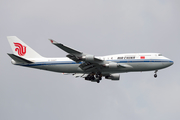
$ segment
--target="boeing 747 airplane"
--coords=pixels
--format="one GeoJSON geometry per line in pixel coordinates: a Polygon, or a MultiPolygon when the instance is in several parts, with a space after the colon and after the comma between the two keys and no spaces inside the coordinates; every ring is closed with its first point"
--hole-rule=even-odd
{"type": "Polygon", "coordinates": [[[18,38],[15,36],[8,36],[7,38],[13,51],[13,54],[8,54],[12,59],[12,64],[21,66],[28,67],[45,70],[62,73],[66,75],[67,74],[71,74],[76,77],[81,77],[85,79],[86,80],[99,83],[103,76],[105,79],[118,80],[120,79],[120,74],[118,73],[129,72],[151,71],[155,71],[154,77],[156,78],[157,76],[157,71],[164,68],[171,66],[173,63],[173,61],[163,56],[159,53],[138,53],[120,54],[104,56],[95,56],[90,54],[86,54],[82,52],[73,49],[55,41],[51,39],[50,40],[51,43],[56,46],[68,53],[67,54],[66,57],[60,58],[49,58],[43,57],[31,48],[18,38]]]}

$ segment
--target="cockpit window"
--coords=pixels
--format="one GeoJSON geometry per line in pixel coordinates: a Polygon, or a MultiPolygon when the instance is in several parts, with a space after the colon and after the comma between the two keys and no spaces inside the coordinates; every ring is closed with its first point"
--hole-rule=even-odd
{"type": "Polygon", "coordinates": [[[162,54],[158,54],[158,56],[162,56],[162,54]]]}

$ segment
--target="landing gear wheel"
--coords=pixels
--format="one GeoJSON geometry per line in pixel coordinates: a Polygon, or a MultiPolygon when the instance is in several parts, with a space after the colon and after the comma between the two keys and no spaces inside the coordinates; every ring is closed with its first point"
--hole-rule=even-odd
{"type": "Polygon", "coordinates": [[[100,76],[97,74],[94,76],[97,78],[100,76]]]}
{"type": "Polygon", "coordinates": [[[157,76],[157,74],[154,74],[155,79],[157,76]]]}
{"type": "Polygon", "coordinates": [[[101,72],[97,72],[95,75],[95,77],[97,81],[97,83],[100,83],[100,80],[102,80],[102,76],[101,72]]]}
{"type": "Polygon", "coordinates": [[[93,76],[92,75],[91,80],[95,80],[95,77],[93,76]]]}

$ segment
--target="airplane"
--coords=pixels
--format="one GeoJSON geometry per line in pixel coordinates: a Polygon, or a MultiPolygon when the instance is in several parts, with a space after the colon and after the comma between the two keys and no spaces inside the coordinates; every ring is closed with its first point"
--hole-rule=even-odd
{"type": "Polygon", "coordinates": [[[15,36],[7,36],[7,38],[12,49],[13,53],[13,54],[8,53],[8,54],[12,59],[11,63],[15,65],[45,70],[63,73],[64,75],[68,75],[71,74],[76,77],[81,77],[88,81],[95,82],[99,83],[102,79],[102,77],[105,77],[105,79],[109,79],[114,81],[119,80],[120,80],[120,75],[119,73],[131,72],[154,71],[155,71],[154,76],[156,79],[158,70],[171,66],[174,62],[171,60],[163,56],[159,53],[135,53],[121,54],[102,56],[96,56],[89,54],[84,53],[71,48],[66,46],[51,39],[49,39],[52,44],[58,47],[67,53],[66,57],[58,58],[49,58],[43,57],[22,41],[18,38],[15,36]]]}

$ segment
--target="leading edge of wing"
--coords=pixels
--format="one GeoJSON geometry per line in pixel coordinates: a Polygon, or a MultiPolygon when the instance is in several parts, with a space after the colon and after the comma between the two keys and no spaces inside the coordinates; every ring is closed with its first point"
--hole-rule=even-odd
{"type": "Polygon", "coordinates": [[[66,46],[51,39],[49,39],[51,43],[55,45],[66,52],[73,55],[82,55],[83,53],[78,51],[66,46]]]}

